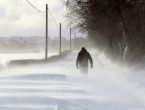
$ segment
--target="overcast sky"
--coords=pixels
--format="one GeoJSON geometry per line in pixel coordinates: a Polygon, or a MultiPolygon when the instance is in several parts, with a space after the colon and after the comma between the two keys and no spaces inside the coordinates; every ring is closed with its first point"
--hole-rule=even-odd
{"type": "MultiPolygon", "coordinates": [[[[36,10],[25,1],[27,0],[0,0],[0,37],[20,36],[24,37],[35,36],[45,36],[45,13],[41,13],[36,10]]],[[[43,11],[47,10],[46,9],[46,4],[48,4],[50,10],[58,25],[59,27],[59,23],[62,23],[62,25],[68,36],[69,34],[69,27],[67,26],[68,24],[66,18],[63,16],[65,15],[67,11],[65,5],[64,7],[61,0],[30,0],[28,1],[40,10],[43,11]]],[[[49,16],[49,36],[53,38],[54,37],[59,35],[59,31],[50,15],[49,16]]],[[[67,37],[65,33],[63,31],[61,35],[67,37]]]]}

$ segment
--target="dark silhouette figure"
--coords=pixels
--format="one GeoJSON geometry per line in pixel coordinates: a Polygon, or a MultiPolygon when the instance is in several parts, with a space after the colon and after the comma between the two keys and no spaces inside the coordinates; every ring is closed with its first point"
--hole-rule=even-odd
{"type": "Polygon", "coordinates": [[[92,69],[93,67],[93,61],[91,56],[89,52],[87,52],[87,51],[83,46],[82,49],[78,54],[76,62],[76,66],[78,70],[80,67],[80,72],[83,73],[88,73],[88,59],[90,61],[90,65],[92,69]]]}

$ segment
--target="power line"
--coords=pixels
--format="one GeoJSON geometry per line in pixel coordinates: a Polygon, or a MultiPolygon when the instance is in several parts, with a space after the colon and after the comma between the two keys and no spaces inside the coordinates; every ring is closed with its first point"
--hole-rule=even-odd
{"type": "Polygon", "coordinates": [[[55,24],[58,28],[59,30],[59,28],[56,22],[49,9],[48,7],[48,10],[55,24]]]}
{"type": "Polygon", "coordinates": [[[64,33],[68,36],[68,34],[66,32],[62,26],[62,28],[64,33]]]}
{"type": "MultiPolygon", "coordinates": [[[[55,24],[58,28],[59,30],[59,27],[56,22],[49,9],[48,7],[48,10],[55,24]]],[[[67,35],[64,29],[63,30],[63,26],[62,28],[64,33],[67,35]]]]}
{"type": "MultiPolygon", "coordinates": [[[[27,0],[26,0],[30,5],[38,11],[42,13],[45,13],[46,11],[45,12],[41,11],[38,9],[27,0]]],[[[59,30],[59,27],[56,22],[49,9],[48,7],[48,10],[55,24],[58,28],[59,30]]],[[[67,35],[64,29],[62,28],[64,33],[67,35]]],[[[63,0],[62,0],[62,4],[63,2],[63,0]]]]}
{"type": "Polygon", "coordinates": [[[41,11],[38,9],[27,0],[26,0],[30,5],[38,11],[42,13],[46,13],[45,12],[41,11]]]}

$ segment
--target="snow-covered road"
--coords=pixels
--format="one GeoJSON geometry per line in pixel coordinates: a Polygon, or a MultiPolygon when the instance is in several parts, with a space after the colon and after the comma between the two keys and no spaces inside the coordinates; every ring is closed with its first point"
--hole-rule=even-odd
{"type": "Polygon", "coordinates": [[[78,72],[80,71],[76,69],[75,63],[77,55],[77,52],[73,52],[73,53],[64,59],[56,63],[29,66],[29,67],[16,68],[4,70],[0,70],[0,110],[145,110],[145,95],[144,97],[145,89],[145,82],[143,74],[137,75],[129,70],[120,68],[105,58],[104,54],[97,54],[99,55],[92,54],[94,61],[94,68],[90,70],[88,75],[83,75],[78,72]]]}

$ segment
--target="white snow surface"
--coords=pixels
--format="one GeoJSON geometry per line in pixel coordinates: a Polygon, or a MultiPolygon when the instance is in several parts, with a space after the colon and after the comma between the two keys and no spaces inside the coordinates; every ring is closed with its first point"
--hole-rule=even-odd
{"type": "MultiPolygon", "coordinates": [[[[20,60],[35,59],[44,59],[45,57],[45,53],[1,53],[0,56],[0,67],[4,67],[8,66],[9,62],[13,60],[20,60]]],[[[57,53],[59,52],[53,51],[49,53],[48,52],[48,57],[55,55],[59,54],[57,53]]]]}
{"type": "Polygon", "coordinates": [[[9,69],[5,70],[0,70],[0,110],[145,110],[145,95],[144,97],[145,89],[145,83],[143,71],[139,73],[130,70],[126,68],[122,68],[114,64],[110,61],[102,54],[97,55],[90,52],[93,58],[94,62],[94,68],[89,70],[88,75],[79,74],[79,70],[76,69],[75,63],[77,55],[77,52],[73,52],[73,53],[66,57],[66,58],[55,63],[39,65],[35,65],[27,67],[9,69]]]}

